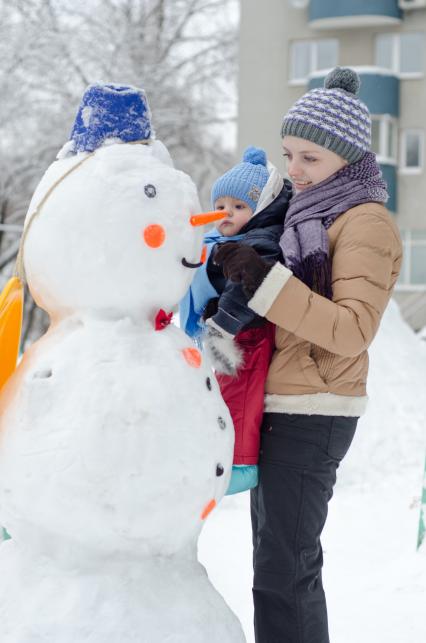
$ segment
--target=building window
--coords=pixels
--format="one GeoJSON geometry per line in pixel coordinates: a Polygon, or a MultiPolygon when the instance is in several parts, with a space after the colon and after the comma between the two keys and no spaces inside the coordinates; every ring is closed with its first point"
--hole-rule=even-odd
{"type": "Polygon", "coordinates": [[[399,286],[409,286],[426,287],[426,230],[418,230],[406,229],[401,231],[401,236],[403,244],[403,261],[401,273],[398,283],[399,286]]]}
{"type": "Polygon", "coordinates": [[[378,162],[390,164],[396,164],[397,161],[396,154],[397,122],[394,118],[388,115],[374,116],[373,114],[372,119],[372,150],[377,156],[378,162]]]}
{"type": "Polygon", "coordinates": [[[300,40],[291,42],[290,57],[290,80],[294,83],[306,83],[310,74],[315,71],[324,70],[335,67],[338,63],[338,39],[323,39],[314,41],[300,40]]]}
{"type": "Polygon", "coordinates": [[[401,131],[400,154],[400,170],[406,173],[420,173],[423,168],[424,146],[424,132],[421,130],[406,129],[401,131]]]}
{"type": "Polygon", "coordinates": [[[406,33],[380,34],[376,36],[375,49],[375,64],[380,67],[387,69],[393,72],[403,78],[416,78],[423,75],[424,71],[425,33],[417,32],[419,33],[406,33]]]}

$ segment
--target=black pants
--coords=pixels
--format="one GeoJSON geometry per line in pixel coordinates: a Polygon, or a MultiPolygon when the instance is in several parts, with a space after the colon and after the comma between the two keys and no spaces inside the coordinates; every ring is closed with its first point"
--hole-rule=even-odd
{"type": "Polygon", "coordinates": [[[258,487],[251,492],[251,506],[254,553],[254,575],[253,592],[255,615],[255,643],[329,643],[326,601],[322,585],[321,572],[323,561],[320,537],[327,516],[328,502],[332,496],[337,467],[347,451],[353,438],[358,418],[266,413],[262,424],[258,487]]]}

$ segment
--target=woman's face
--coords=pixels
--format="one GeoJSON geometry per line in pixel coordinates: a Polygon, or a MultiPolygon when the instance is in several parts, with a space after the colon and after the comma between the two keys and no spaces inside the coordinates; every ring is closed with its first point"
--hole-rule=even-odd
{"type": "Polygon", "coordinates": [[[347,164],[345,160],[332,151],[304,139],[292,136],[285,136],[283,139],[283,145],[284,155],[287,160],[287,170],[294,187],[296,193],[300,192],[321,182],[335,173],[347,164]]]}

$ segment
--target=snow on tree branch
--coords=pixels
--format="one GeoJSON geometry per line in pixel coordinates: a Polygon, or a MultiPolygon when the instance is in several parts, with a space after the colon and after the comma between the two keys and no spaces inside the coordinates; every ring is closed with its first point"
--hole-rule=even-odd
{"type": "MultiPolygon", "coordinates": [[[[119,82],[145,87],[150,103],[157,136],[167,145],[177,166],[191,174],[199,189],[203,205],[207,208],[211,183],[232,163],[232,138],[236,107],[235,87],[238,4],[236,0],[46,0],[16,0],[12,3],[0,0],[0,138],[0,223],[22,223],[32,192],[44,171],[68,137],[78,103],[86,86],[93,82],[119,82]]],[[[0,287],[12,270],[18,234],[2,229],[0,233],[0,265],[3,272],[0,287]]]]}

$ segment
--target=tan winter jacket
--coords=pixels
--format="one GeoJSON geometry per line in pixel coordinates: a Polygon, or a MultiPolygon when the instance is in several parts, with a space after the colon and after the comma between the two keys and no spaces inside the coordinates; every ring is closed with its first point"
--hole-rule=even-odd
{"type": "Polygon", "coordinates": [[[367,349],[374,337],[400,271],[402,256],[402,249],[398,229],[392,217],[381,204],[367,203],[352,208],[340,216],[328,230],[332,263],[333,302],[313,292],[280,263],[275,265],[249,302],[251,308],[277,325],[276,336],[276,348],[270,367],[266,384],[265,410],[272,412],[331,415],[360,416],[365,410],[367,400],[366,381],[368,370],[368,356],[367,349]]]}

